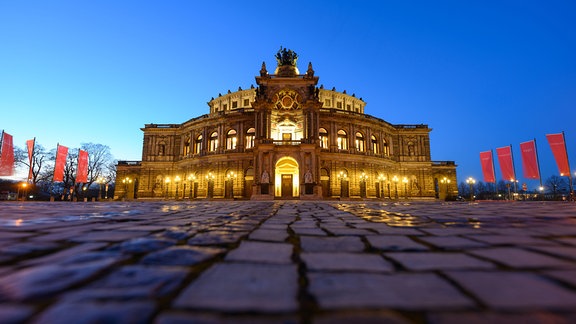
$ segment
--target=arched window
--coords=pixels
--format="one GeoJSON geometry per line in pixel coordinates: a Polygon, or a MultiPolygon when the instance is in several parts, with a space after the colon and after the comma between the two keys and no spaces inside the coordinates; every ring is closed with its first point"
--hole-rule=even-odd
{"type": "Polygon", "coordinates": [[[337,134],[337,145],[339,150],[347,150],[348,148],[348,144],[347,133],[343,130],[339,130],[337,134]]]}
{"type": "Polygon", "coordinates": [[[372,150],[374,154],[379,154],[379,148],[378,141],[375,135],[371,135],[371,138],[372,150]]]}
{"type": "Polygon", "coordinates": [[[226,137],[226,149],[228,150],[232,150],[236,149],[237,141],[237,134],[236,130],[232,129],[228,131],[226,137]]]}
{"type": "Polygon", "coordinates": [[[363,133],[357,132],[355,136],[355,144],[357,151],[362,152],[366,151],[365,150],[365,145],[363,133]]]}
{"type": "Polygon", "coordinates": [[[194,145],[194,154],[200,154],[202,149],[202,139],[203,139],[202,135],[200,135],[196,137],[194,145]]]}
{"type": "Polygon", "coordinates": [[[328,149],[329,142],[328,141],[328,133],[326,129],[325,128],[321,128],[319,129],[319,133],[320,147],[323,149],[328,149]]]}
{"type": "Polygon", "coordinates": [[[190,149],[191,141],[190,137],[187,137],[184,144],[183,153],[184,156],[188,156],[190,153],[190,149]]]}
{"type": "Polygon", "coordinates": [[[246,149],[252,149],[254,146],[255,132],[255,128],[249,128],[246,133],[246,146],[245,144],[246,149]]]}
{"type": "Polygon", "coordinates": [[[212,132],[214,133],[211,133],[209,141],[209,151],[212,152],[216,151],[216,150],[218,146],[218,133],[216,132],[212,132]]]}
{"type": "Polygon", "coordinates": [[[389,145],[387,141],[385,140],[387,139],[383,139],[383,154],[387,156],[389,156],[390,152],[389,149],[389,145]]]}

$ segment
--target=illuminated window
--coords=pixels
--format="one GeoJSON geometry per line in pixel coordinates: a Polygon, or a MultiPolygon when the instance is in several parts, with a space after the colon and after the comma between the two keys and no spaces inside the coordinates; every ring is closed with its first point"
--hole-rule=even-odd
{"type": "Polygon", "coordinates": [[[184,145],[183,155],[186,156],[188,156],[190,153],[190,149],[191,141],[190,137],[188,137],[185,142],[184,145]]]}
{"type": "Polygon", "coordinates": [[[329,145],[328,138],[328,133],[326,129],[324,128],[320,128],[319,131],[320,147],[324,149],[328,149],[328,143],[329,145]]]}
{"type": "Polygon", "coordinates": [[[218,146],[218,134],[217,132],[213,132],[212,134],[211,132],[209,143],[209,151],[213,152],[216,151],[216,150],[218,146]]]}
{"type": "Polygon", "coordinates": [[[389,146],[388,142],[384,139],[383,142],[383,154],[387,156],[390,154],[389,150],[389,146]]]}
{"type": "Polygon", "coordinates": [[[347,150],[348,148],[348,144],[347,133],[343,130],[339,130],[337,134],[337,145],[339,150],[347,150]]]}
{"type": "Polygon", "coordinates": [[[254,146],[255,132],[255,128],[249,128],[246,133],[246,149],[252,149],[254,146]]]}
{"type": "Polygon", "coordinates": [[[194,145],[194,154],[200,154],[202,149],[202,139],[203,139],[202,135],[199,135],[196,139],[194,145]]]}
{"type": "Polygon", "coordinates": [[[379,154],[379,147],[377,138],[373,135],[371,137],[372,149],[374,154],[379,154]]]}
{"type": "Polygon", "coordinates": [[[228,150],[232,150],[236,149],[237,139],[237,134],[236,130],[232,129],[228,131],[226,137],[226,149],[228,150]]]}
{"type": "Polygon", "coordinates": [[[366,151],[365,150],[365,146],[364,137],[362,133],[358,132],[356,133],[355,144],[357,151],[362,152],[366,151]]]}

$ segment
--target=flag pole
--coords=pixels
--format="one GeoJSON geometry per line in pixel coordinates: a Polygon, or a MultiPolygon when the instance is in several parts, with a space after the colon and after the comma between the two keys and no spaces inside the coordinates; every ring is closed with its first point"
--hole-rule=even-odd
{"type": "Polygon", "coordinates": [[[59,142],[58,144],[57,142],[57,148],[55,158],[55,160],[53,174],[53,178],[52,183],[54,183],[54,177],[57,165],[56,164],[58,157],[59,142]]]}
{"type": "Polygon", "coordinates": [[[4,131],[3,129],[0,135],[0,155],[2,152],[3,143],[4,137],[4,131]]]}
{"type": "Polygon", "coordinates": [[[35,136],[33,139],[31,154],[29,154],[30,158],[29,163],[30,164],[29,167],[28,181],[30,184],[33,177],[33,168],[34,158],[35,140],[35,136]]]}
{"type": "Polygon", "coordinates": [[[50,190],[50,200],[52,203],[55,199],[53,195],[54,187],[54,179],[56,168],[56,164],[58,156],[58,153],[59,143],[57,143],[57,148],[55,158],[55,160],[53,172],[53,179],[51,183],[50,190]]]}
{"type": "Polygon", "coordinates": [[[496,197],[498,197],[498,190],[497,179],[495,169],[495,167],[493,153],[492,149],[490,149],[490,151],[492,159],[492,169],[495,183],[494,181],[494,184],[496,197]]]}
{"type": "Polygon", "coordinates": [[[536,140],[536,138],[534,138],[534,144],[536,156],[536,160],[537,164],[539,179],[540,183],[540,187],[542,187],[542,177],[540,169],[539,159],[537,147],[536,140]]]}
{"type": "Polygon", "coordinates": [[[514,181],[514,193],[517,194],[517,177],[515,167],[515,165],[513,153],[513,148],[511,143],[509,146],[510,147],[510,151],[511,157],[512,165],[514,176],[513,183],[514,181]]]}
{"type": "Polygon", "coordinates": [[[569,180],[570,200],[574,200],[574,194],[573,185],[572,172],[570,167],[568,154],[567,145],[566,143],[564,131],[562,131],[562,135],[565,149],[568,166],[569,174],[568,173],[569,180]]]}

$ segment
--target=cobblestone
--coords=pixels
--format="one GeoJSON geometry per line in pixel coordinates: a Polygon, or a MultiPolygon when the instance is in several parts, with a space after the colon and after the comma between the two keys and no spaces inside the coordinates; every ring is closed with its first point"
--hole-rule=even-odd
{"type": "Polygon", "coordinates": [[[98,322],[147,323],[463,323],[576,323],[576,203],[503,202],[456,203],[401,201],[147,201],[82,203],[4,202],[0,203],[0,323],[91,323],[98,322]]]}

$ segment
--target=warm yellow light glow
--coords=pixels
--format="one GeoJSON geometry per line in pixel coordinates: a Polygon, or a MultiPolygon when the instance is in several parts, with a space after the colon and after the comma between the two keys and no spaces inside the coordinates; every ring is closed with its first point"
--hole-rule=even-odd
{"type": "Polygon", "coordinates": [[[397,176],[395,174],[392,179],[393,182],[397,183],[399,180],[397,176]]]}
{"type": "Polygon", "coordinates": [[[292,197],[298,197],[299,195],[300,184],[299,177],[299,168],[298,164],[296,160],[290,157],[283,157],[276,162],[274,178],[275,180],[274,187],[275,197],[282,197],[282,177],[283,175],[287,176],[292,175],[292,197]]]}

